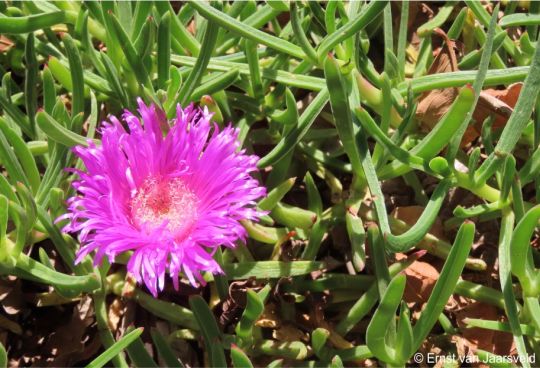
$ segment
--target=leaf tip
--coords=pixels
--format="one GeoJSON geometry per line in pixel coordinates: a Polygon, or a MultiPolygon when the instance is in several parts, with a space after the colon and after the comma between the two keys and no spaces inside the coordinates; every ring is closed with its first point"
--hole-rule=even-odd
{"type": "Polygon", "coordinates": [[[212,104],[214,103],[214,99],[209,95],[204,95],[201,97],[201,101],[206,104],[212,104]]]}
{"type": "Polygon", "coordinates": [[[423,257],[428,251],[424,249],[417,251],[411,255],[411,258],[415,259],[419,259],[423,257]]]}
{"type": "Polygon", "coordinates": [[[468,220],[467,218],[464,222],[464,224],[470,224],[468,225],[473,224],[475,223],[471,220],[469,218],[468,220]]]}
{"type": "Polygon", "coordinates": [[[286,235],[285,237],[287,241],[289,239],[290,239],[297,235],[297,232],[295,230],[291,230],[293,231],[289,231],[286,235]]]}

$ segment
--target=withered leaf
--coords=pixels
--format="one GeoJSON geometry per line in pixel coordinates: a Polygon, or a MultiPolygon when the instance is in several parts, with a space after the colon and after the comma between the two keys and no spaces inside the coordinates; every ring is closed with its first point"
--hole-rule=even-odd
{"type": "Polygon", "coordinates": [[[113,331],[117,330],[120,320],[124,313],[124,304],[120,298],[116,297],[110,305],[108,311],[108,318],[107,320],[109,328],[113,331]]]}
{"type": "Polygon", "coordinates": [[[473,115],[475,122],[473,125],[469,125],[465,133],[461,143],[462,147],[473,141],[481,135],[482,128],[482,124],[492,113],[495,117],[492,128],[499,128],[504,127],[509,118],[512,113],[522,88],[523,83],[519,82],[510,85],[504,89],[486,89],[480,93],[479,99],[473,115]]]}
{"type": "MultiPolygon", "coordinates": [[[[404,299],[410,308],[415,307],[416,311],[420,311],[422,307],[428,300],[439,276],[439,271],[433,266],[430,263],[416,260],[407,268],[404,271],[407,278],[406,286],[404,294],[404,299]]],[[[395,259],[400,260],[406,258],[406,254],[398,253],[395,259]]]]}
{"type": "Polygon", "coordinates": [[[458,342],[465,346],[466,350],[472,351],[480,349],[500,355],[508,356],[515,352],[512,336],[511,334],[497,331],[479,328],[465,328],[464,318],[479,318],[489,320],[496,320],[500,317],[496,307],[483,303],[474,301],[456,312],[456,318],[458,327],[462,328],[462,341],[458,342]]]}
{"type": "MultiPolygon", "coordinates": [[[[397,207],[392,211],[391,216],[404,222],[410,226],[413,226],[418,220],[426,207],[415,205],[413,206],[405,206],[397,207]]],[[[443,239],[445,238],[443,225],[441,219],[437,218],[428,232],[437,237],[443,239]]]]}
{"type": "MultiPolygon", "coordinates": [[[[446,112],[459,93],[457,88],[446,88],[428,91],[422,94],[419,101],[416,113],[416,117],[421,123],[424,128],[429,129],[435,125],[446,112]]],[[[457,71],[457,60],[455,51],[456,45],[454,41],[449,39],[445,32],[437,28],[434,33],[443,38],[444,42],[443,46],[439,50],[428,72],[429,75],[457,71]]]]}
{"type": "Polygon", "coordinates": [[[309,336],[296,327],[289,323],[285,323],[279,328],[274,330],[272,335],[276,340],[281,341],[289,342],[302,340],[307,341],[309,336]]]}

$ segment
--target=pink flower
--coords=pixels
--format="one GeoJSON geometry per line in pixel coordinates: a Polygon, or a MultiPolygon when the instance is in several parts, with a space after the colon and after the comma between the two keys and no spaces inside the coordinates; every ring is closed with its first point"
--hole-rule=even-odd
{"type": "Polygon", "coordinates": [[[164,287],[166,271],[171,277],[177,289],[179,273],[183,273],[192,285],[205,284],[200,272],[223,273],[213,256],[218,246],[234,247],[237,240],[245,241],[246,233],[239,221],[244,219],[257,220],[263,214],[255,209],[256,200],[265,195],[265,189],[249,174],[257,170],[258,157],[239,150],[238,131],[230,126],[220,131],[216,124],[211,124],[211,113],[189,105],[185,110],[178,106],[176,118],[170,126],[163,112],[138,100],[140,117],[126,111],[122,116],[130,132],[114,117],[102,125],[102,146],[97,146],[90,142],[88,147],[75,147],[74,152],[85,164],[87,172],[77,171],[81,179],[72,184],[79,194],[68,199],[68,213],[60,218],[69,218],[70,222],[63,231],[78,232],[82,246],[78,253],[76,263],[91,252],[96,251],[94,263],[99,264],[105,254],[111,263],[119,253],[134,251],[126,267],[139,283],[144,283],[154,296],[164,287]]]}

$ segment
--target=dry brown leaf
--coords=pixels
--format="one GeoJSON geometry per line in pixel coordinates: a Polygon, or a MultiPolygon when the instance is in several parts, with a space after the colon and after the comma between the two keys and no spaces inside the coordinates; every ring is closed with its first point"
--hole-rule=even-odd
{"type": "Polygon", "coordinates": [[[423,129],[428,130],[434,127],[447,111],[450,106],[457,96],[457,89],[451,88],[448,89],[432,90],[429,94],[424,97],[418,105],[418,108],[416,114],[417,118],[420,122],[423,129]]]}
{"type": "MultiPolygon", "coordinates": [[[[438,269],[430,263],[422,261],[416,260],[402,272],[406,275],[406,285],[403,298],[412,310],[412,315],[413,319],[418,318],[423,306],[429,299],[433,289],[439,277],[440,273],[438,269]]],[[[400,261],[413,255],[408,255],[401,253],[396,253],[396,260],[400,261]]],[[[452,295],[447,302],[446,305],[448,307],[456,303],[452,295]]],[[[426,255],[426,251],[416,253],[421,256],[426,255]]]]}
{"type": "MultiPolygon", "coordinates": [[[[483,121],[491,114],[495,114],[496,118],[493,124],[493,128],[498,128],[504,126],[513,110],[522,87],[522,83],[516,83],[503,90],[487,89],[481,92],[478,103],[473,116],[476,124],[468,126],[461,143],[462,147],[467,145],[475,139],[480,136],[483,121]]],[[[451,105],[457,96],[458,92],[458,88],[444,88],[425,92],[419,100],[416,116],[420,123],[422,128],[427,131],[433,128],[448,110],[451,105]]],[[[445,41],[444,45],[440,48],[428,72],[429,75],[440,73],[458,71],[457,62],[455,51],[455,42],[449,39],[443,31],[439,30],[435,33],[442,37],[445,41]]]]}
{"type": "Polygon", "coordinates": [[[296,327],[289,323],[285,323],[279,328],[273,331],[272,335],[275,340],[288,342],[304,340],[302,341],[308,341],[309,336],[296,327]]]}
{"type": "MultiPolygon", "coordinates": [[[[453,300],[461,306],[460,308],[448,308],[448,303],[446,310],[453,309],[450,313],[454,316],[461,333],[444,338],[433,336],[427,338],[422,344],[420,350],[425,356],[429,353],[435,356],[443,357],[452,354],[457,358],[469,362],[466,366],[487,368],[487,366],[481,363],[471,363],[476,361],[475,350],[482,349],[503,356],[515,355],[516,351],[510,333],[506,333],[476,328],[468,329],[463,321],[466,318],[478,318],[494,320],[498,320],[503,312],[490,305],[485,304],[461,297],[456,298],[460,301],[453,300]]],[[[439,360],[435,367],[444,367],[444,360],[439,360]]],[[[428,367],[425,363],[419,366],[428,367]]]]}
{"type": "Polygon", "coordinates": [[[108,311],[108,317],[107,321],[109,327],[113,332],[117,330],[120,320],[124,313],[124,304],[120,298],[116,297],[110,305],[108,311]]]}
{"type": "MultiPolygon", "coordinates": [[[[490,113],[494,113],[499,116],[497,120],[510,117],[510,116],[513,111],[512,107],[511,107],[501,99],[488,92],[491,90],[481,91],[479,98],[478,105],[475,112],[478,121],[482,121],[490,115],[490,113]]],[[[521,88],[521,84],[516,84],[517,88],[519,91],[521,88]]],[[[505,90],[504,92],[509,92],[509,90],[505,90]]]]}
{"type": "Polygon", "coordinates": [[[227,299],[223,303],[221,307],[221,313],[219,320],[220,325],[224,327],[238,320],[246,307],[247,299],[247,291],[250,289],[254,291],[260,290],[260,287],[252,277],[251,279],[231,282],[229,286],[229,294],[227,299]]]}
{"type": "Polygon", "coordinates": [[[118,327],[117,334],[123,336],[128,328],[129,327],[135,324],[136,310],[137,305],[135,301],[129,299],[125,299],[123,304],[125,304],[123,317],[118,327]]]}
{"type": "Polygon", "coordinates": [[[404,271],[407,277],[406,287],[404,294],[404,299],[411,307],[415,304],[419,304],[421,305],[427,302],[439,276],[439,271],[427,262],[415,261],[404,271]]]}
{"type": "Polygon", "coordinates": [[[475,121],[475,125],[469,125],[465,133],[461,143],[462,147],[473,141],[481,135],[482,124],[489,115],[494,114],[495,118],[492,127],[497,128],[505,126],[517,102],[523,83],[519,82],[513,84],[502,90],[491,89],[487,89],[481,92],[473,117],[475,121]]]}
{"type": "Polygon", "coordinates": [[[90,325],[93,317],[94,312],[92,299],[88,296],[84,296],[76,307],[76,310],[78,314],[80,319],[86,321],[88,326],[90,325]]]}
{"type": "Polygon", "coordinates": [[[486,329],[476,328],[466,328],[466,324],[462,321],[466,318],[480,318],[489,320],[493,320],[497,318],[497,310],[492,306],[477,302],[473,302],[455,313],[458,327],[462,328],[462,336],[466,341],[461,343],[465,343],[466,347],[469,351],[479,348],[488,351],[492,350],[494,331],[486,329]]]}
{"type": "MultiPolygon", "coordinates": [[[[441,119],[457,96],[458,92],[458,88],[447,88],[443,89],[438,89],[425,92],[420,98],[416,112],[416,116],[423,128],[429,130],[441,119]]],[[[444,39],[444,44],[439,50],[428,72],[429,75],[447,72],[452,72],[458,70],[455,50],[456,46],[454,41],[450,40],[442,30],[436,29],[434,34],[438,35],[444,39]]]]}
{"type": "MultiPolygon", "coordinates": [[[[416,206],[407,206],[397,207],[392,211],[391,216],[395,218],[405,222],[410,226],[412,226],[416,223],[423,212],[425,207],[414,205],[416,206]]],[[[439,238],[445,239],[443,223],[438,217],[428,232],[439,238]]]]}
{"type": "Polygon", "coordinates": [[[460,327],[462,332],[461,339],[456,338],[456,343],[464,345],[466,352],[473,352],[477,349],[481,349],[499,355],[507,356],[515,353],[512,335],[508,333],[478,328],[467,328],[464,319],[469,318],[479,318],[489,320],[498,320],[500,315],[498,310],[494,306],[475,301],[461,309],[455,313],[458,327],[460,327]]]}
{"type": "Polygon", "coordinates": [[[133,276],[132,276],[128,273],[125,278],[125,281],[123,285],[121,293],[122,297],[129,298],[131,298],[134,294],[136,287],[136,281],[133,276]]]}

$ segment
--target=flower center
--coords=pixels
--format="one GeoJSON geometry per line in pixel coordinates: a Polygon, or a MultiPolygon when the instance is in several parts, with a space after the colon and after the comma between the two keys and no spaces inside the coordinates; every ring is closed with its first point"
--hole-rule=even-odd
{"type": "Polygon", "coordinates": [[[131,211],[133,219],[136,225],[146,224],[156,228],[166,223],[166,228],[176,234],[186,230],[196,221],[198,199],[194,192],[186,185],[182,179],[176,178],[161,180],[154,178],[149,178],[142,185],[131,200],[131,211]]]}

